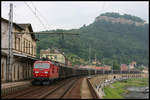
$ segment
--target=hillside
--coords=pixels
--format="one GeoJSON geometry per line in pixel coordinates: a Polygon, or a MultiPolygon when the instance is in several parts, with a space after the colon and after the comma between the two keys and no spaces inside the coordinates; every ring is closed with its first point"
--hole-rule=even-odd
{"type": "Polygon", "coordinates": [[[53,47],[61,48],[65,53],[69,60],[70,59],[74,64],[78,64],[82,63],[87,62],[89,58],[89,53],[92,60],[94,60],[96,54],[97,61],[98,59],[100,62],[104,62],[105,64],[112,65],[113,62],[120,63],[124,63],[128,64],[132,61],[134,60],[138,63],[136,64],[141,64],[148,65],[148,54],[149,56],[148,47],[148,41],[149,25],[144,23],[144,22],[145,21],[138,17],[130,15],[124,14],[126,15],[121,15],[117,13],[107,13],[103,14],[99,15],[101,16],[96,17],[95,21],[89,25],[82,25],[84,26],[78,29],[64,30],[59,29],[55,30],[50,30],[48,31],[53,31],[58,32],[56,31],[67,32],[76,32],[80,33],[80,36],[64,36],[64,40],[62,40],[60,36],[51,36],[41,35],[40,38],[40,42],[36,45],[38,45],[37,52],[38,54],[40,49],[44,49],[48,48],[53,47]]]}

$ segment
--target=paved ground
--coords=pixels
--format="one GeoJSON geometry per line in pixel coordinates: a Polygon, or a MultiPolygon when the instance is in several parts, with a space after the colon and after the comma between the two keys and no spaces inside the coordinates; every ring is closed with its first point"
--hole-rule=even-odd
{"type": "Polygon", "coordinates": [[[1,85],[1,89],[3,89],[17,86],[21,85],[30,84],[31,81],[27,80],[29,81],[25,81],[15,82],[3,83],[1,85]]]}
{"type": "Polygon", "coordinates": [[[81,99],[93,99],[92,95],[91,94],[87,83],[86,78],[84,78],[81,85],[81,99]]]}

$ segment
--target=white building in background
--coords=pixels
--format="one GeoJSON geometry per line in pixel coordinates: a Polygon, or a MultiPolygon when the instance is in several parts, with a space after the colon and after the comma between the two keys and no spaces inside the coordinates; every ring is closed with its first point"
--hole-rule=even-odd
{"type": "Polygon", "coordinates": [[[136,61],[132,61],[129,65],[129,69],[134,69],[136,65],[136,61]]]}
{"type": "Polygon", "coordinates": [[[148,73],[148,68],[145,68],[141,71],[144,73],[148,73]]]}

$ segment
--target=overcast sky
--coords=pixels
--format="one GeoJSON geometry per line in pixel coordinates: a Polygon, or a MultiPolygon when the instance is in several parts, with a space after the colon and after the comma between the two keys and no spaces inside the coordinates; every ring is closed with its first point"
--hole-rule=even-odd
{"type": "MultiPolygon", "coordinates": [[[[105,1],[101,2],[95,1],[94,2],[86,1],[83,2],[79,1],[78,2],[72,1],[71,2],[65,1],[59,2],[61,1],[53,2],[55,1],[49,2],[41,2],[43,1],[37,2],[33,2],[35,1],[29,2],[25,2],[28,4],[26,5],[24,1],[19,2],[15,1],[17,2],[12,2],[14,6],[13,13],[13,21],[17,23],[31,23],[34,31],[38,31],[56,29],[76,29],[81,27],[85,24],[88,25],[92,23],[96,17],[103,13],[108,12],[116,12],[122,14],[129,14],[140,17],[147,22],[149,21],[149,6],[148,2],[144,1],[145,2],[140,1],[142,2],[133,1],[135,2],[119,1],[114,2],[112,1],[105,1]],[[31,10],[27,5],[28,5],[32,8],[35,13],[34,15],[31,10]],[[40,18],[41,22],[39,21],[38,17],[40,18]]],[[[4,18],[8,19],[9,7],[9,3],[11,2],[6,2],[2,1],[1,6],[1,16],[4,18]]]]}

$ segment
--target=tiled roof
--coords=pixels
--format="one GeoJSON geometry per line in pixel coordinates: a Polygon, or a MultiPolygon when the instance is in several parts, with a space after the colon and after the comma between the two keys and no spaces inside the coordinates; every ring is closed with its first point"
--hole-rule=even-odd
{"type": "Polygon", "coordinates": [[[26,29],[28,26],[30,31],[30,32],[34,32],[33,31],[31,24],[27,23],[25,24],[18,24],[21,28],[26,29]]]}
{"type": "MultiPolygon", "coordinates": [[[[30,32],[34,32],[33,31],[32,27],[30,23],[25,23],[27,24],[23,23],[18,24],[13,22],[13,26],[14,25],[18,28],[22,30],[24,30],[28,27],[30,32]]],[[[2,20],[6,22],[9,23],[9,20],[5,19],[1,17],[1,21],[2,20]]],[[[31,34],[32,38],[35,40],[37,40],[35,36],[35,34],[31,34]]]]}
{"type": "MultiPolygon", "coordinates": [[[[22,30],[25,30],[17,24],[13,22],[13,26],[14,25],[18,28],[22,30]]],[[[8,23],[9,23],[9,20],[5,19],[1,17],[1,22],[3,20],[4,21],[8,23]]]]}

